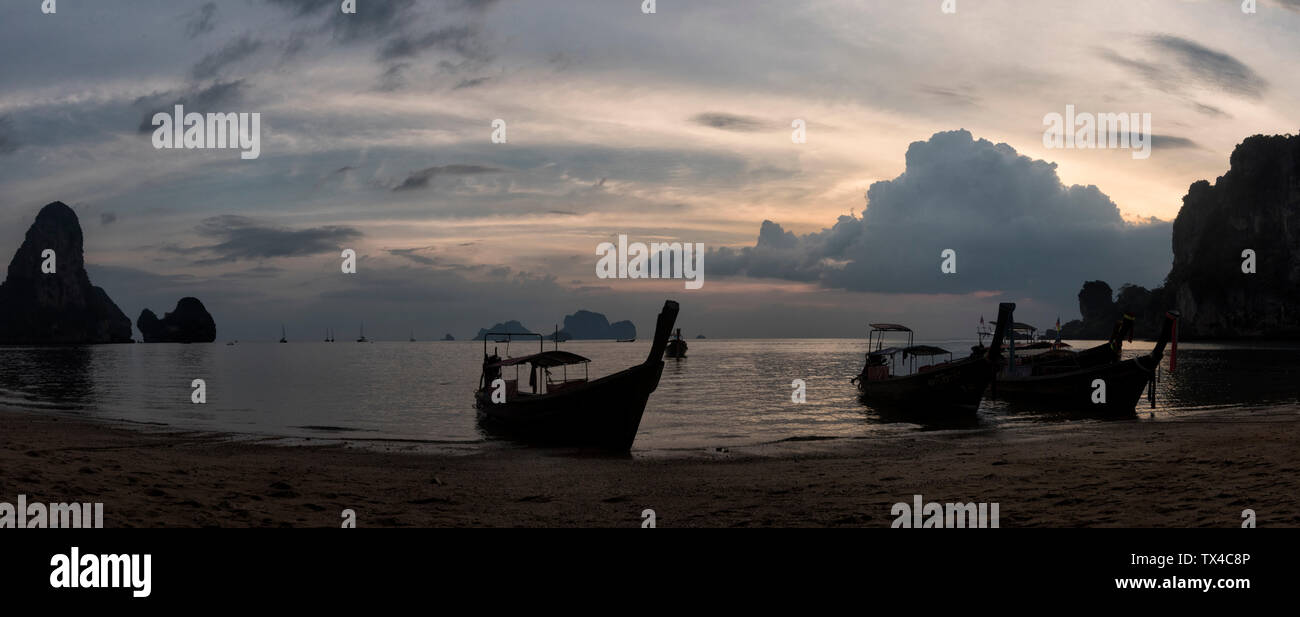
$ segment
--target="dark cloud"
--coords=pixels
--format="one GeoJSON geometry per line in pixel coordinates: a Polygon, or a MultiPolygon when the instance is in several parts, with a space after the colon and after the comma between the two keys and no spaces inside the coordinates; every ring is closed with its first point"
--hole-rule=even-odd
{"type": "Polygon", "coordinates": [[[429,50],[452,51],[468,59],[485,60],[489,55],[479,36],[478,29],[471,26],[460,25],[445,27],[419,35],[397,35],[390,39],[379,51],[378,60],[388,61],[413,57],[429,50]]]}
{"type": "Polygon", "coordinates": [[[423,247],[421,248],[399,249],[392,249],[388,250],[389,254],[408,259],[416,263],[426,265],[435,265],[439,263],[438,259],[434,257],[424,254],[432,251],[433,247],[423,247]]]}
{"type": "Polygon", "coordinates": [[[456,84],[452,89],[457,90],[472,88],[482,85],[490,81],[491,77],[478,77],[480,78],[463,79],[456,84]]]}
{"type": "Polygon", "coordinates": [[[458,165],[435,166],[415,172],[410,175],[397,186],[392,191],[401,191],[427,188],[431,180],[440,176],[465,176],[500,172],[500,169],[475,165],[458,165]]]}
{"type": "Polygon", "coordinates": [[[918,88],[918,91],[942,102],[946,104],[970,107],[979,105],[979,97],[972,93],[964,89],[932,86],[923,86],[918,88]]]}
{"type": "Polygon", "coordinates": [[[0,116],[0,155],[10,154],[16,151],[19,145],[15,137],[14,133],[12,120],[7,116],[0,116]]]}
{"type": "Polygon", "coordinates": [[[862,291],[934,294],[959,294],[980,291],[1027,293],[1067,307],[1083,280],[1103,279],[1149,285],[1159,283],[1171,260],[1168,222],[1137,225],[1124,222],[1116,205],[1095,186],[1062,186],[1054,164],[1018,155],[1010,145],[974,139],[965,130],[935,134],[929,141],[910,144],[904,173],[892,180],[876,182],[867,190],[868,205],[861,217],[843,216],[830,228],[800,237],[771,221],[763,221],[755,246],[738,249],[722,248],[709,253],[704,265],[710,275],[742,275],[819,283],[826,287],[862,291]],[[957,274],[942,274],[940,266],[944,249],[957,251],[957,274]]]}
{"type": "Polygon", "coordinates": [[[263,279],[276,278],[286,271],[282,268],[271,266],[262,265],[256,267],[234,272],[227,272],[220,275],[223,279],[263,279]]]}
{"type": "Polygon", "coordinates": [[[1231,116],[1219,108],[1214,106],[1197,102],[1193,102],[1194,108],[1199,112],[1208,116],[1215,117],[1222,117],[1231,118],[1231,116]]]}
{"type": "Polygon", "coordinates": [[[195,38],[199,36],[210,32],[214,29],[216,9],[217,9],[215,2],[207,2],[200,6],[186,26],[186,33],[191,38],[195,38]]]}
{"type": "Polygon", "coordinates": [[[1153,149],[1196,149],[1200,147],[1197,143],[1190,139],[1176,136],[1157,134],[1151,135],[1151,144],[1153,149]]]}
{"type": "Polygon", "coordinates": [[[227,44],[219,50],[205,56],[196,63],[191,70],[191,76],[197,80],[205,80],[217,76],[226,66],[233,64],[250,56],[258,51],[262,46],[262,42],[245,34],[227,44]]]}
{"type": "Polygon", "coordinates": [[[1178,63],[1198,80],[1226,91],[1240,94],[1253,98],[1259,98],[1268,87],[1268,83],[1245,64],[1228,54],[1207,48],[1193,41],[1172,35],[1155,35],[1148,38],[1150,44],[1172,56],[1178,63]]]}
{"type": "Polygon", "coordinates": [[[266,0],[269,4],[286,8],[299,18],[324,18],[326,28],[332,31],[335,38],[341,41],[350,42],[383,39],[400,29],[414,18],[415,0],[405,0],[359,1],[356,14],[341,14],[339,0],[266,0]]]}
{"type": "Polygon", "coordinates": [[[721,130],[740,132],[752,132],[762,130],[765,123],[759,119],[722,112],[704,112],[694,116],[690,119],[697,124],[721,130]]]}
{"type": "Polygon", "coordinates": [[[346,226],[328,226],[300,229],[268,226],[248,217],[233,215],[222,215],[205,219],[197,229],[199,235],[217,240],[215,244],[186,247],[168,246],[164,250],[175,253],[189,255],[210,255],[195,261],[195,265],[202,265],[274,258],[303,256],[338,252],[343,243],[360,238],[364,234],[355,228],[346,226]]]}
{"type": "Polygon", "coordinates": [[[182,93],[174,91],[154,94],[136,99],[133,105],[144,110],[138,131],[142,133],[152,133],[156,128],[152,123],[153,114],[160,112],[171,113],[175,105],[183,105],[193,111],[202,113],[219,112],[232,112],[242,102],[247,85],[243,79],[234,81],[217,82],[207,87],[182,93]]]}
{"type": "Polygon", "coordinates": [[[382,91],[394,91],[400,89],[405,86],[406,82],[404,72],[410,67],[410,63],[394,63],[387,67],[380,77],[378,89],[382,91]]]}

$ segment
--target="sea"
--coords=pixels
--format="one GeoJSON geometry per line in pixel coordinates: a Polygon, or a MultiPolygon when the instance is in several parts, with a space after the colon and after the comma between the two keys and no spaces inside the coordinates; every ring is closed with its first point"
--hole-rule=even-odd
{"type": "MultiPolygon", "coordinates": [[[[291,444],[336,440],[378,447],[410,446],[459,452],[518,446],[489,436],[480,428],[473,402],[485,345],[480,341],[452,342],[240,342],[236,344],[140,344],[58,347],[0,347],[0,407],[130,423],[165,430],[217,432],[242,437],[274,437],[291,444]],[[195,380],[202,380],[207,402],[194,404],[195,380]]],[[[724,451],[731,448],[938,430],[995,430],[1032,424],[1077,425],[1115,420],[1041,410],[1012,409],[986,399],[975,417],[953,421],[900,418],[861,403],[850,380],[861,369],[867,344],[863,339],[690,339],[688,358],[667,361],[659,387],[650,397],[633,452],[724,451]],[[805,402],[795,402],[796,380],[802,380],[805,402]]],[[[1145,395],[1134,414],[1121,421],[1153,421],[1189,418],[1227,408],[1250,410],[1300,402],[1300,344],[1262,342],[1247,344],[1181,343],[1175,371],[1170,371],[1168,353],[1161,370],[1153,403],[1145,395]]],[[[650,342],[570,341],[559,348],[591,358],[590,377],[604,376],[645,360],[650,342]]],[[[488,343],[503,354],[520,355],[537,351],[537,342],[488,343]]],[[[953,351],[956,358],[966,357],[974,340],[923,341],[953,351]]],[[[1128,357],[1150,351],[1152,342],[1126,344],[1128,357]]],[[[1070,341],[1078,350],[1096,342],[1070,341]]]]}

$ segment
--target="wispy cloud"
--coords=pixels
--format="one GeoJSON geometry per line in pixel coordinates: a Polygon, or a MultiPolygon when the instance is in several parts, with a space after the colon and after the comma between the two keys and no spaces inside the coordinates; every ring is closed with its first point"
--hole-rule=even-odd
{"type": "Polygon", "coordinates": [[[413,173],[391,190],[396,191],[403,191],[427,188],[433,179],[440,176],[468,176],[500,172],[500,169],[476,165],[465,165],[456,164],[452,165],[429,167],[413,173]]]}

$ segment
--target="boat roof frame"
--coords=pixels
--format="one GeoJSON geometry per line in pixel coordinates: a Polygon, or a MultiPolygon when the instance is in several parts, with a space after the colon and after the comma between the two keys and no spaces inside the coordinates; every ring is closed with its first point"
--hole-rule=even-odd
{"type": "Polygon", "coordinates": [[[486,332],[483,337],[484,347],[484,356],[487,357],[487,346],[489,342],[505,342],[507,346],[507,357],[509,352],[509,344],[514,336],[530,337],[534,336],[538,338],[539,348],[539,353],[544,351],[545,335],[537,333],[526,333],[496,332],[486,332]],[[503,341],[492,337],[503,336],[507,338],[503,341]]]}

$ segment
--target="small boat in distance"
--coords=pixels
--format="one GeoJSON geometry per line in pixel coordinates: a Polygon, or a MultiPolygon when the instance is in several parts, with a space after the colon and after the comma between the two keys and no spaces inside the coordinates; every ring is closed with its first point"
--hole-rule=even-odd
{"type": "Polygon", "coordinates": [[[616,339],[616,342],[623,343],[631,343],[636,341],[636,338],[630,338],[628,339],[616,339]]]}
{"type": "Polygon", "coordinates": [[[361,343],[367,343],[371,341],[364,335],[364,323],[362,323],[360,327],[360,335],[356,342],[361,343]]]}
{"type": "Polygon", "coordinates": [[[413,334],[413,331],[412,331],[409,338],[409,342],[416,342],[416,340],[413,334]]]}
{"type": "Polygon", "coordinates": [[[284,326],[282,324],[282,335],[280,339],[279,338],[279,343],[287,343],[287,339],[284,326]]]}
{"type": "Polygon", "coordinates": [[[662,358],[680,307],[675,301],[667,300],[658,318],[652,346],[643,364],[591,381],[587,369],[590,359],[567,351],[544,349],[545,335],[490,332],[484,336],[484,353],[481,377],[474,399],[481,426],[488,432],[536,444],[593,447],[620,453],[628,452],[634,442],[649,395],[657,388],[664,365],[662,358]],[[510,336],[534,336],[538,338],[540,352],[516,357],[509,357],[510,336]],[[487,350],[488,341],[499,335],[505,335],[506,357],[487,350]],[[567,366],[584,367],[582,377],[567,378],[567,366]],[[527,389],[521,388],[520,376],[523,365],[528,367],[527,389]],[[515,367],[514,379],[507,379],[504,370],[515,367]],[[551,372],[561,368],[559,379],[551,372]]]}
{"type": "Polygon", "coordinates": [[[325,336],[324,342],[330,343],[334,342],[334,338],[330,329],[327,328],[326,338],[325,336]]]}
{"type": "Polygon", "coordinates": [[[686,357],[688,346],[686,342],[682,337],[680,328],[678,328],[673,337],[668,343],[665,351],[666,357],[681,359],[686,357]]]}
{"type": "Polygon", "coordinates": [[[912,330],[900,324],[872,323],[865,365],[859,375],[850,381],[858,387],[860,398],[865,402],[925,414],[941,414],[954,412],[972,414],[977,410],[984,391],[995,375],[993,359],[998,357],[1005,333],[1010,324],[1015,307],[1015,303],[1001,303],[993,337],[988,350],[957,361],[952,360],[951,352],[934,346],[914,345],[912,330]],[[906,347],[884,346],[884,338],[904,332],[907,339],[906,347]],[[916,367],[917,357],[931,358],[947,354],[947,361],[916,367]]]}

